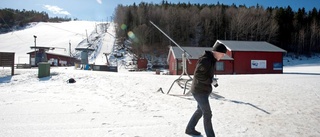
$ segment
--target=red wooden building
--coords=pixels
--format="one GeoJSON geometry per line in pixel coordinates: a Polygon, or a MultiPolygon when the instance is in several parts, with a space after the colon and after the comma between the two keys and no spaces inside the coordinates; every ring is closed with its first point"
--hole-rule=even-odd
{"type": "MultiPolygon", "coordinates": [[[[182,66],[182,54],[183,52],[177,47],[172,47],[171,45],[168,56],[167,61],[169,65],[169,73],[172,75],[179,75],[181,74],[183,69],[182,66]]],[[[191,61],[189,63],[187,60],[187,73],[191,75],[193,75],[198,59],[201,55],[203,55],[205,50],[211,51],[212,49],[212,47],[183,47],[184,50],[192,56],[187,58],[191,61]]],[[[231,69],[232,71],[232,63],[233,59],[227,55],[226,55],[216,64],[224,64],[220,67],[216,66],[218,71],[215,72],[218,74],[232,74],[231,69]]]]}
{"type": "MultiPolygon", "coordinates": [[[[226,46],[228,50],[226,56],[216,63],[216,74],[260,74],[279,73],[283,73],[283,55],[286,51],[278,47],[267,42],[261,41],[235,41],[217,40],[215,44],[218,42],[222,43],[226,46]]],[[[167,62],[168,60],[170,74],[175,75],[180,75],[182,72],[181,62],[182,58],[182,51],[177,47],[170,47],[167,62]]],[[[211,51],[213,47],[183,47],[192,57],[188,59],[190,59],[191,64],[187,63],[188,70],[188,74],[193,74],[198,58],[203,54],[205,50],[211,51]]]]}
{"type": "MultiPolygon", "coordinates": [[[[80,63],[81,61],[79,59],[65,55],[57,54],[55,53],[45,52],[48,62],[52,64],[52,66],[72,66],[76,63],[80,63]]],[[[29,61],[32,67],[33,66],[38,66],[34,63],[36,62],[35,59],[35,51],[34,51],[27,53],[30,57],[29,56],[29,61]]]]}

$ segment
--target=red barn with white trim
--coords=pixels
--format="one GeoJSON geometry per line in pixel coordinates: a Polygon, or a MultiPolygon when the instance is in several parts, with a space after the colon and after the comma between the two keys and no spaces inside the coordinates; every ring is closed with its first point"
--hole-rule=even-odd
{"type": "MultiPolygon", "coordinates": [[[[179,75],[181,74],[183,69],[182,66],[182,54],[183,52],[179,49],[181,48],[171,46],[169,52],[168,56],[167,61],[169,65],[169,73],[172,75],[179,75]]],[[[211,51],[212,49],[212,47],[182,47],[185,51],[191,55],[191,57],[186,57],[190,60],[188,61],[187,62],[187,73],[191,75],[193,75],[198,59],[201,55],[203,55],[206,50],[211,51]]],[[[222,64],[220,68],[217,67],[218,70],[215,72],[218,74],[232,74],[232,63],[233,59],[227,55],[226,55],[217,63],[222,64]]]]}
{"type": "MultiPolygon", "coordinates": [[[[225,57],[218,61],[216,65],[216,73],[219,74],[262,74],[279,73],[283,73],[283,56],[286,51],[276,46],[264,41],[237,41],[217,40],[215,44],[219,42],[225,45],[228,50],[225,57]]],[[[167,62],[168,60],[170,74],[175,75],[180,75],[182,72],[181,62],[182,58],[182,51],[177,47],[170,47],[167,62]]],[[[212,47],[183,47],[192,57],[189,58],[191,64],[187,63],[188,70],[188,74],[193,74],[198,58],[203,54],[205,50],[212,50],[212,47]]]]}

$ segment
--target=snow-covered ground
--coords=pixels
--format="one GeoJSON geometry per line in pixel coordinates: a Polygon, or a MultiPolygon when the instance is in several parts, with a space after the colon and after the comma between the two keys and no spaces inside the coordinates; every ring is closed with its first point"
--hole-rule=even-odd
{"type": "MultiPolygon", "coordinates": [[[[0,67],[0,136],[7,137],[93,137],[115,137],[119,136],[136,137],[186,137],[184,130],[189,119],[196,108],[196,101],[190,96],[180,96],[184,91],[175,84],[169,95],[158,92],[160,87],[166,93],[177,76],[163,75],[157,75],[153,72],[127,72],[122,67],[118,73],[109,72],[77,70],[72,67],[51,67],[51,77],[37,78],[38,72],[37,68],[29,69],[15,69],[15,76],[10,76],[10,69],[0,67]],[[66,82],[70,78],[74,78],[77,82],[71,85],[66,82]]],[[[219,75],[219,87],[214,89],[210,102],[213,113],[213,124],[217,137],[320,137],[320,84],[320,57],[308,58],[310,59],[293,60],[289,58],[285,61],[284,74],[229,75],[219,75]]],[[[203,124],[201,120],[196,129],[204,134],[203,124]]],[[[10,50],[1,46],[1,50],[10,50]]],[[[5,39],[0,35],[1,40],[5,39]]],[[[111,44],[112,40],[106,43],[111,44]]]]}

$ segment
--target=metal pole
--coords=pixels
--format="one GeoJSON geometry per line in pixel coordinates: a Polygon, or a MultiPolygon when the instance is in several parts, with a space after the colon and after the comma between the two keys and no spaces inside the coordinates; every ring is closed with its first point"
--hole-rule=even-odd
{"type": "Polygon", "coordinates": [[[86,29],[87,42],[89,43],[88,34],[86,29]]]}
{"type": "Polygon", "coordinates": [[[176,45],[183,51],[182,56],[182,63],[183,69],[181,74],[179,78],[174,81],[168,91],[167,93],[168,95],[171,89],[174,84],[174,83],[178,83],[178,84],[180,87],[179,83],[180,81],[184,82],[185,85],[181,88],[184,88],[184,90],[183,94],[185,94],[185,91],[187,87],[188,82],[192,81],[192,80],[191,76],[187,73],[187,66],[186,61],[188,60],[191,65],[191,61],[185,56],[188,55],[190,57],[192,57],[189,53],[185,51],[182,47],[173,40],[165,33],[157,26],[151,21],[149,22],[154,26],[161,32],[176,45]],[[182,77],[185,73],[189,78],[190,79],[182,79],[182,77]]]}
{"type": "Polygon", "coordinates": [[[35,66],[37,66],[37,57],[36,44],[36,40],[37,36],[35,35],[34,34],[34,39],[35,47],[34,58],[35,66]]]}
{"type": "Polygon", "coordinates": [[[71,43],[69,39],[69,55],[71,58],[71,43]]]}
{"type": "Polygon", "coordinates": [[[36,48],[36,39],[38,37],[34,35],[34,40],[35,46],[36,48]]]}
{"type": "Polygon", "coordinates": [[[187,52],[178,44],[165,33],[156,25],[151,21],[149,22],[161,32],[171,41],[176,45],[184,52],[185,52],[188,56],[193,57],[187,52]]]}

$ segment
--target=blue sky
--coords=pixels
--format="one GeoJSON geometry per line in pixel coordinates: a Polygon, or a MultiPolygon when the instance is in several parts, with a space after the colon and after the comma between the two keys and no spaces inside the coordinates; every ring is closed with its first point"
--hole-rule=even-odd
{"type": "MultiPolygon", "coordinates": [[[[68,16],[66,17],[77,18],[83,20],[101,21],[105,21],[109,20],[118,4],[127,5],[131,5],[135,2],[138,5],[141,1],[146,2],[159,3],[163,0],[0,0],[0,9],[7,8],[18,9],[35,10],[40,12],[43,11],[49,14],[50,17],[54,17],[56,16],[63,17],[68,16]]],[[[222,4],[230,5],[233,3],[237,5],[241,5],[245,4],[247,6],[254,6],[258,4],[267,7],[276,7],[274,6],[283,7],[287,7],[289,4],[293,10],[304,7],[308,11],[314,7],[320,10],[320,0],[168,0],[168,2],[175,3],[182,2],[189,3],[197,3],[204,4],[202,3],[212,4],[216,4],[218,1],[222,4]]]]}

